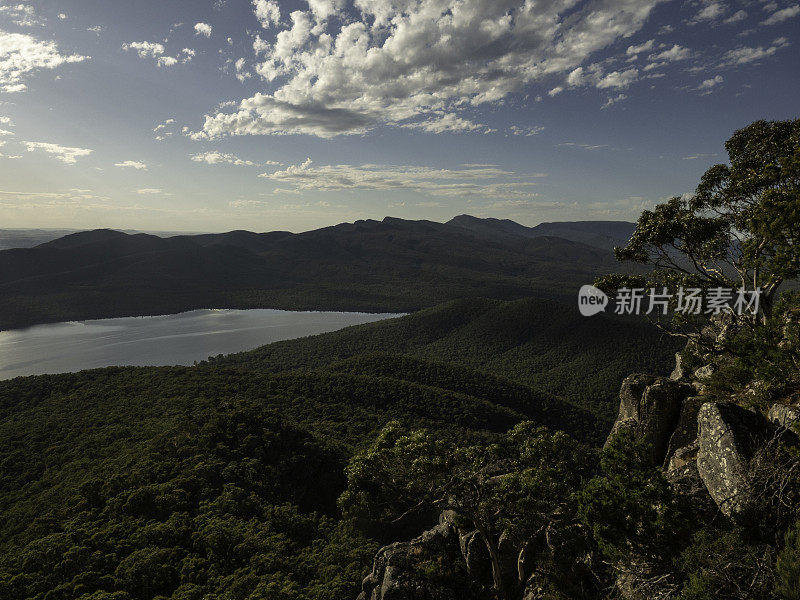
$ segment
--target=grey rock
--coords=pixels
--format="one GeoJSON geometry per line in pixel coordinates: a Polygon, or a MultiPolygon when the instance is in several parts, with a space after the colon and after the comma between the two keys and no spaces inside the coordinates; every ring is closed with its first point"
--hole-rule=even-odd
{"type": "Polygon", "coordinates": [[[694,378],[698,380],[699,382],[704,383],[708,381],[714,373],[715,369],[713,365],[709,364],[699,368],[694,371],[694,378]]]}
{"type": "Polygon", "coordinates": [[[697,419],[700,408],[704,402],[703,398],[695,396],[687,397],[682,403],[679,417],[675,429],[670,437],[664,461],[664,465],[669,469],[669,465],[672,458],[680,448],[684,448],[692,444],[696,441],[698,428],[697,419]]]}
{"type": "Polygon", "coordinates": [[[774,424],[782,428],[789,428],[791,427],[800,420],[800,406],[794,406],[782,404],[779,403],[772,406],[768,413],[768,419],[774,424]]]}
{"type": "Polygon", "coordinates": [[[674,381],[688,381],[688,375],[685,370],[683,364],[682,354],[679,352],[675,354],[675,367],[673,371],[670,376],[670,379],[674,381]]]}
{"type": "Polygon", "coordinates": [[[713,403],[709,402],[702,405],[698,415],[698,440],[699,446],[697,460],[698,472],[710,494],[723,514],[734,517],[744,511],[748,504],[749,494],[749,485],[748,464],[754,455],[756,450],[769,436],[769,422],[760,415],[731,403],[713,403]]]}
{"type": "Polygon", "coordinates": [[[665,472],[670,473],[676,471],[691,463],[696,463],[697,456],[699,449],[699,443],[696,439],[694,442],[675,451],[670,458],[665,472]]]}
{"type": "Polygon", "coordinates": [[[642,439],[651,444],[651,462],[656,465],[663,464],[670,439],[678,422],[683,400],[695,391],[690,385],[664,378],[660,378],[647,375],[637,374],[627,377],[621,386],[619,415],[606,442],[606,446],[616,434],[624,430],[631,431],[637,439],[642,439]]]}
{"type": "Polygon", "coordinates": [[[457,561],[460,557],[458,533],[453,523],[454,514],[448,510],[442,514],[438,525],[411,541],[394,543],[379,550],[374,561],[372,572],[363,580],[362,587],[358,600],[463,600],[456,592],[440,585],[421,579],[414,569],[422,555],[440,557],[444,560],[457,561]]]}

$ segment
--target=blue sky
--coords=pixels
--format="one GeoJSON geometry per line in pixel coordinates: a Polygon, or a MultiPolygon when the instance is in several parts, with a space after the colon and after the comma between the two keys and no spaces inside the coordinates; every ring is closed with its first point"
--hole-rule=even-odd
{"type": "Polygon", "coordinates": [[[704,169],[725,159],[723,144],[733,131],[755,120],[797,118],[800,89],[798,42],[800,7],[797,1],[517,0],[235,0],[180,0],[0,2],[0,227],[101,227],[192,231],[308,229],[344,221],[391,216],[444,220],[461,213],[513,219],[530,226],[545,221],[589,219],[636,219],[640,211],[668,197],[692,191],[704,169]]]}

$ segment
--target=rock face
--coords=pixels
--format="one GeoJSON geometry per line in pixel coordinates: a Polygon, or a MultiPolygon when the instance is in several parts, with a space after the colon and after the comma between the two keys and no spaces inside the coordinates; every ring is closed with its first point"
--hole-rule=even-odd
{"type": "Polygon", "coordinates": [[[697,465],[698,471],[706,487],[722,513],[729,517],[737,515],[747,508],[749,489],[748,465],[759,445],[765,440],[769,433],[769,424],[762,416],[731,403],[713,403],[709,402],[702,405],[698,415],[698,447],[697,465]]]}
{"type": "Polygon", "coordinates": [[[463,594],[425,578],[419,571],[420,563],[429,558],[436,561],[446,561],[446,564],[458,564],[461,558],[458,533],[453,523],[454,514],[448,511],[442,514],[438,525],[410,542],[398,542],[382,548],[376,556],[372,572],[364,579],[358,600],[465,600],[463,594]]]}
{"type": "Polygon", "coordinates": [[[670,471],[670,462],[680,449],[685,448],[692,445],[696,442],[698,430],[698,415],[701,407],[704,402],[702,397],[693,396],[685,399],[682,403],[679,417],[675,429],[670,437],[664,461],[664,466],[670,471]]]}
{"type": "Polygon", "coordinates": [[[790,428],[800,420],[800,406],[793,406],[782,404],[775,404],[770,409],[768,413],[768,419],[774,424],[782,428],[790,428]]]}
{"type": "Polygon", "coordinates": [[[660,465],[664,462],[670,439],[678,423],[683,402],[695,390],[692,386],[678,381],[646,375],[636,374],[624,379],[620,393],[620,408],[618,417],[609,436],[609,441],[619,432],[625,430],[631,431],[636,438],[645,440],[652,445],[651,458],[653,464],[660,465]]]}

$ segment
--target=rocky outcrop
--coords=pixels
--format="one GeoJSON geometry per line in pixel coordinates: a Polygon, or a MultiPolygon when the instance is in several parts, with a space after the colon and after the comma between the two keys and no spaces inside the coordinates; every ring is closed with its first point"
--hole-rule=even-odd
{"type": "Polygon", "coordinates": [[[796,423],[800,422],[800,406],[794,406],[783,404],[774,404],[770,409],[767,416],[770,421],[778,427],[787,429],[793,427],[796,423]]]}
{"type": "Polygon", "coordinates": [[[768,421],[758,414],[740,407],[732,403],[713,403],[709,402],[702,405],[698,415],[698,442],[697,469],[706,487],[722,513],[728,516],[736,516],[746,509],[750,495],[749,464],[757,449],[769,437],[770,429],[768,421]]]}
{"type": "Polygon", "coordinates": [[[680,417],[683,401],[695,391],[691,385],[670,379],[638,374],[627,377],[621,386],[619,415],[613,427],[607,443],[620,432],[625,430],[629,431],[638,439],[643,439],[651,445],[651,459],[653,464],[660,465],[664,462],[670,439],[674,432],[680,417]]]}
{"type": "Polygon", "coordinates": [[[700,408],[705,401],[702,397],[697,396],[693,396],[685,399],[682,403],[679,417],[674,430],[670,436],[664,462],[664,465],[669,471],[670,467],[670,462],[680,449],[684,449],[696,443],[698,428],[698,416],[700,408]]]}
{"type": "Polygon", "coordinates": [[[442,514],[438,525],[410,542],[398,542],[382,548],[376,556],[371,573],[364,579],[358,600],[465,600],[463,594],[428,578],[420,570],[420,565],[427,560],[453,565],[460,564],[461,556],[458,531],[453,524],[454,515],[450,510],[442,514]]]}

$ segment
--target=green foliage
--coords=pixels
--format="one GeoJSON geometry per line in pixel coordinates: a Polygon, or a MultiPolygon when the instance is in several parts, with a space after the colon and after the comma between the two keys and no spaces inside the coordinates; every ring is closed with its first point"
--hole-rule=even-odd
{"type": "Polygon", "coordinates": [[[692,526],[692,516],[690,508],[681,497],[674,493],[660,469],[650,465],[646,443],[634,439],[629,433],[623,432],[616,436],[602,452],[600,461],[601,473],[587,484],[580,494],[579,513],[584,523],[591,528],[594,538],[605,555],[615,561],[638,558],[662,562],[674,554],[692,526]]]}
{"type": "Polygon", "coordinates": [[[741,329],[726,343],[725,354],[715,358],[715,371],[709,383],[708,393],[711,398],[727,400],[733,397],[739,398],[741,404],[766,412],[776,398],[789,398],[800,392],[800,295],[796,292],[785,292],[777,303],[771,316],[763,324],[741,329]]]}
{"type": "MultiPolygon", "coordinates": [[[[678,287],[763,289],[761,308],[765,317],[770,315],[774,296],[783,282],[797,277],[800,273],[800,253],[797,248],[800,233],[800,120],[774,122],[758,121],[735,133],[725,144],[730,163],[712,166],[703,176],[692,198],[675,197],[640,216],[635,232],[627,246],[614,250],[618,259],[652,266],[645,287],[666,287],[674,291],[678,287]]],[[[620,279],[605,278],[597,283],[606,286],[622,283],[620,279]]]]}
{"type": "Polygon", "coordinates": [[[772,548],[763,544],[754,544],[748,541],[744,532],[736,528],[724,530],[707,528],[699,531],[694,537],[692,543],[682,554],[679,563],[688,580],[680,597],[681,600],[715,600],[719,598],[734,600],[771,600],[774,556],[772,548]]]}
{"type": "Polygon", "coordinates": [[[574,497],[589,469],[584,451],[562,432],[552,433],[528,423],[518,425],[493,444],[466,445],[442,442],[429,432],[422,430],[406,431],[394,422],[385,428],[371,446],[353,457],[347,469],[348,485],[340,500],[344,513],[354,518],[389,523],[423,510],[453,510],[467,525],[477,530],[487,546],[492,566],[493,586],[499,596],[505,598],[514,590],[522,590],[528,575],[523,571],[516,583],[510,584],[502,573],[500,558],[500,538],[505,537],[514,540],[518,548],[526,547],[527,542],[555,524],[569,524],[575,521],[574,497]]]}
{"type": "Polygon", "coordinates": [[[800,521],[799,521],[785,533],[784,547],[778,556],[776,567],[776,580],[775,591],[777,596],[782,600],[800,600],[800,521]]]}

